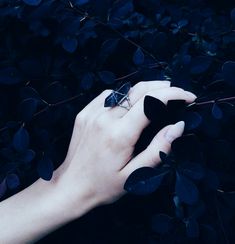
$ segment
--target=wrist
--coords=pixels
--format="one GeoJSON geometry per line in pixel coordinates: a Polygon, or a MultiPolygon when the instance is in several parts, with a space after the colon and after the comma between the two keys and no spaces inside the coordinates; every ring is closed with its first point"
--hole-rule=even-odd
{"type": "Polygon", "coordinates": [[[53,194],[51,195],[52,201],[56,203],[57,211],[60,212],[62,211],[64,214],[65,221],[71,221],[76,219],[87,213],[89,211],[94,208],[98,205],[93,193],[90,190],[85,180],[82,182],[78,178],[74,181],[69,174],[69,172],[64,169],[64,163],[58,169],[54,171],[52,179],[49,182],[49,186],[52,190],[53,194]],[[73,183],[76,182],[76,185],[73,183]]]}

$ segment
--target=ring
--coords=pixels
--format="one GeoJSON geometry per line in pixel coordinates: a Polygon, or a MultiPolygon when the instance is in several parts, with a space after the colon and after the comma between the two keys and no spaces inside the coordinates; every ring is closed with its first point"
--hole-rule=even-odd
{"type": "Polygon", "coordinates": [[[115,90],[114,89],[108,97],[107,96],[104,103],[104,107],[113,107],[117,106],[117,105],[126,109],[129,111],[132,106],[130,102],[130,97],[129,99],[128,93],[131,87],[131,83],[130,82],[126,82],[128,83],[123,84],[119,89],[115,90]],[[128,104],[128,106],[123,106],[121,103],[126,100],[128,104]]]}

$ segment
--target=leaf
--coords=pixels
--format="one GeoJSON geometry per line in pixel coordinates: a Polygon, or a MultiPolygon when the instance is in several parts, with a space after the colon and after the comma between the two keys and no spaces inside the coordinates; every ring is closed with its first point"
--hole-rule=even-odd
{"type": "Polygon", "coordinates": [[[185,130],[193,130],[197,128],[201,125],[202,121],[202,116],[197,112],[192,111],[188,111],[183,115],[183,119],[185,123],[185,130]]]}
{"type": "Polygon", "coordinates": [[[0,184],[0,198],[1,200],[1,196],[2,198],[6,192],[7,188],[6,183],[6,178],[5,180],[4,178],[0,184]]]}
{"type": "Polygon", "coordinates": [[[178,196],[174,196],[173,199],[175,207],[175,213],[176,217],[180,218],[178,219],[183,219],[184,217],[184,210],[181,202],[178,196]]]}
{"type": "Polygon", "coordinates": [[[90,0],[75,0],[75,4],[79,5],[83,5],[89,3],[90,0]]]}
{"type": "Polygon", "coordinates": [[[211,111],[214,118],[218,119],[222,119],[223,117],[223,112],[221,108],[219,107],[217,103],[214,103],[212,107],[212,110],[211,111]]]}
{"type": "Polygon", "coordinates": [[[156,125],[158,124],[162,124],[167,118],[167,108],[165,104],[160,100],[154,97],[147,95],[144,98],[144,113],[147,118],[156,125]]]}
{"type": "Polygon", "coordinates": [[[180,200],[185,203],[191,205],[197,202],[198,200],[198,190],[194,183],[186,177],[179,173],[176,173],[177,176],[176,179],[175,191],[180,200]]]}
{"type": "Polygon", "coordinates": [[[190,72],[192,73],[190,74],[197,75],[201,74],[205,72],[209,69],[209,68],[212,62],[212,61],[211,57],[203,56],[199,56],[197,57],[193,59],[192,59],[190,72]]]}
{"type": "Polygon", "coordinates": [[[189,218],[186,222],[186,232],[188,237],[191,238],[197,238],[199,235],[199,226],[197,220],[193,218],[189,218]]]}
{"type": "Polygon", "coordinates": [[[187,25],[188,25],[188,20],[187,19],[183,19],[178,22],[178,27],[181,28],[187,25]]]}
{"type": "Polygon", "coordinates": [[[43,1],[41,0],[23,0],[27,5],[36,6],[37,6],[43,1]]]}
{"type": "Polygon", "coordinates": [[[20,127],[20,128],[15,134],[13,138],[13,145],[16,151],[21,152],[23,152],[28,149],[29,143],[29,136],[28,132],[24,127],[20,127]]]}
{"type": "Polygon", "coordinates": [[[108,57],[114,52],[118,44],[120,39],[109,39],[105,41],[104,41],[101,47],[100,52],[100,57],[101,63],[105,62],[108,57]]]}
{"type": "Polygon", "coordinates": [[[206,176],[203,181],[204,181],[206,187],[210,190],[217,190],[219,188],[220,184],[219,178],[218,178],[217,174],[213,171],[208,169],[206,173],[206,176]]]}
{"type": "Polygon", "coordinates": [[[9,189],[13,189],[17,188],[20,184],[20,182],[19,177],[15,174],[8,174],[6,178],[7,185],[9,189]]]}
{"type": "Polygon", "coordinates": [[[124,185],[124,189],[128,192],[137,195],[147,195],[152,193],[157,190],[161,183],[164,177],[169,171],[161,172],[160,172],[153,168],[147,167],[142,167],[138,169],[137,169],[133,172],[130,175],[124,185]]]}
{"type": "Polygon", "coordinates": [[[80,87],[85,90],[87,90],[91,89],[92,86],[94,82],[94,74],[90,72],[89,72],[85,74],[84,75],[80,83],[80,87]]]}
{"type": "Polygon", "coordinates": [[[140,65],[144,63],[144,58],[145,60],[144,54],[141,48],[137,48],[137,49],[134,54],[133,57],[133,61],[135,65],[140,65]]]}
{"type": "Polygon", "coordinates": [[[21,161],[23,161],[25,163],[30,163],[35,157],[35,152],[32,150],[30,149],[28,150],[22,154],[20,156],[21,161]]]}
{"type": "Polygon", "coordinates": [[[38,162],[37,166],[37,170],[39,177],[40,177],[45,180],[48,181],[52,178],[54,168],[53,163],[49,157],[45,156],[38,162]]]}
{"type": "Polygon", "coordinates": [[[21,120],[26,121],[30,121],[32,118],[37,109],[38,104],[38,100],[33,98],[29,98],[24,100],[20,103],[18,110],[19,116],[21,120]]]}
{"type": "Polygon", "coordinates": [[[12,85],[17,83],[21,82],[21,78],[19,73],[17,69],[13,67],[9,67],[1,69],[0,70],[0,84],[12,85]]]}
{"type": "Polygon", "coordinates": [[[225,82],[226,82],[230,85],[234,87],[235,87],[235,62],[231,61],[228,61],[224,63],[222,67],[222,73],[225,80],[225,82]]]}
{"type": "Polygon", "coordinates": [[[68,52],[71,53],[75,52],[77,48],[78,44],[78,42],[76,38],[72,38],[68,37],[66,39],[65,37],[62,43],[63,48],[68,52]]]}
{"type": "Polygon", "coordinates": [[[235,7],[233,10],[232,8],[231,15],[231,20],[234,26],[235,24],[235,7]]]}
{"type": "Polygon", "coordinates": [[[114,75],[115,74],[109,71],[102,71],[98,73],[99,76],[102,81],[106,84],[113,84],[115,80],[116,76],[114,75]]]}
{"type": "Polygon", "coordinates": [[[194,180],[202,180],[200,179],[204,178],[205,174],[205,170],[204,169],[199,163],[188,162],[182,165],[181,163],[180,167],[182,168],[181,172],[185,175],[194,180]]]}
{"type": "Polygon", "coordinates": [[[157,214],[152,216],[151,225],[153,231],[159,234],[166,234],[171,230],[173,226],[172,222],[172,218],[165,214],[157,214]]]}

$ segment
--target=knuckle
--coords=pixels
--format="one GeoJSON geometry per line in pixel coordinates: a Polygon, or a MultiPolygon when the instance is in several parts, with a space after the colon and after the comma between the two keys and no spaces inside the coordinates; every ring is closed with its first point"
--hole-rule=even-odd
{"type": "Polygon", "coordinates": [[[182,88],[173,86],[169,88],[172,90],[179,91],[181,92],[186,91],[182,88]]]}
{"type": "Polygon", "coordinates": [[[75,120],[75,124],[77,125],[81,125],[79,124],[84,123],[85,119],[85,117],[83,113],[81,112],[77,114],[75,120]]]}
{"type": "Polygon", "coordinates": [[[139,82],[135,85],[135,89],[142,89],[146,87],[146,82],[141,81],[139,82]]]}
{"type": "Polygon", "coordinates": [[[109,89],[105,89],[102,93],[102,95],[106,96],[110,94],[113,90],[109,89]]]}

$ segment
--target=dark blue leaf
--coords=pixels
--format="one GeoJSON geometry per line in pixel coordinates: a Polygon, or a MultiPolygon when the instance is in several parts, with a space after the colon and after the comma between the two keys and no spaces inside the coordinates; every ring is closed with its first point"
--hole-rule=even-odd
{"type": "Polygon", "coordinates": [[[171,21],[171,17],[169,16],[164,17],[160,22],[160,25],[165,26],[171,21]]]}
{"type": "Polygon", "coordinates": [[[207,71],[209,68],[212,62],[212,61],[211,57],[203,56],[199,56],[193,59],[192,60],[191,64],[191,68],[190,70],[193,75],[198,75],[207,71]]]}
{"type": "Polygon", "coordinates": [[[187,19],[183,19],[179,21],[178,24],[179,28],[181,28],[187,25],[188,25],[188,20],[187,19]]]}
{"type": "Polygon", "coordinates": [[[35,98],[36,100],[40,100],[41,98],[38,92],[33,88],[29,86],[25,86],[27,87],[23,87],[20,91],[20,94],[22,99],[35,98]]]}
{"type": "Polygon", "coordinates": [[[28,121],[32,119],[33,116],[37,109],[38,101],[37,99],[33,98],[29,98],[24,100],[20,103],[19,108],[18,110],[20,119],[24,121],[28,121]]]}
{"type": "Polygon", "coordinates": [[[66,39],[65,37],[62,43],[63,48],[68,52],[71,53],[75,52],[77,48],[78,44],[78,42],[76,38],[72,38],[68,37],[66,39]]]}
{"type": "Polygon", "coordinates": [[[80,87],[85,90],[89,90],[92,86],[94,82],[94,74],[90,72],[89,72],[85,74],[84,75],[80,83],[80,87]]]}
{"type": "Polygon", "coordinates": [[[27,4],[32,6],[36,6],[40,4],[42,0],[22,0],[27,4]]]}
{"type": "Polygon", "coordinates": [[[214,171],[208,169],[206,175],[206,176],[203,181],[204,181],[205,185],[208,188],[206,189],[213,190],[217,190],[220,185],[219,179],[217,175],[214,171]]]}
{"type": "Polygon", "coordinates": [[[235,7],[233,10],[232,8],[231,15],[231,19],[234,26],[235,24],[235,7]]]}
{"type": "Polygon", "coordinates": [[[17,188],[20,184],[20,182],[19,177],[15,174],[9,174],[6,179],[7,185],[9,189],[13,189],[17,188]]]}
{"type": "Polygon", "coordinates": [[[27,150],[29,145],[29,136],[28,132],[24,127],[20,127],[20,128],[15,134],[13,138],[13,145],[16,151],[21,152],[23,152],[27,150]]]}
{"type": "Polygon", "coordinates": [[[211,111],[214,118],[218,119],[222,119],[223,117],[223,111],[222,110],[217,103],[214,103],[212,107],[212,110],[211,111]]]}
{"type": "Polygon", "coordinates": [[[189,218],[186,222],[186,232],[188,237],[191,238],[197,238],[199,235],[199,226],[197,220],[193,218],[189,218]]]}
{"type": "Polygon", "coordinates": [[[120,39],[109,39],[105,41],[104,42],[101,47],[100,52],[100,58],[101,62],[105,62],[108,57],[114,52],[118,44],[120,39]]]}
{"type": "Polygon", "coordinates": [[[140,65],[144,63],[144,54],[141,48],[137,48],[137,49],[134,54],[133,57],[133,61],[136,65],[140,65]]]}
{"type": "Polygon", "coordinates": [[[75,4],[79,5],[83,5],[88,3],[90,0],[75,0],[75,2],[74,0],[75,4]]]}
{"type": "Polygon", "coordinates": [[[202,121],[202,116],[197,112],[191,111],[186,112],[183,116],[183,119],[185,123],[185,130],[193,130],[197,128],[201,125],[202,121]]]}
{"type": "Polygon", "coordinates": [[[54,168],[53,163],[50,158],[46,157],[45,155],[38,163],[37,166],[37,170],[39,177],[40,177],[45,180],[49,181],[52,177],[54,168]]]}
{"type": "Polygon", "coordinates": [[[234,88],[235,86],[235,62],[231,61],[228,61],[224,63],[222,67],[222,73],[225,80],[228,84],[233,86],[234,88]]]}
{"type": "Polygon", "coordinates": [[[35,152],[32,150],[30,149],[24,152],[24,153],[20,155],[20,159],[25,163],[29,163],[30,162],[34,159],[35,155],[35,152]]]}
{"type": "Polygon", "coordinates": [[[196,186],[191,180],[179,173],[176,173],[177,176],[176,179],[175,191],[177,196],[179,197],[181,201],[187,204],[191,205],[197,202],[198,200],[198,190],[196,186]]]}
{"type": "Polygon", "coordinates": [[[181,171],[182,173],[192,179],[197,180],[201,180],[205,175],[205,169],[198,163],[186,162],[188,163],[182,164],[179,166],[182,168],[181,171]]]}
{"type": "Polygon", "coordinates": [[[160,172],[155,169],[148,167],[142,167],[132,172],[125,183],[124,188],[127,192],[137,195],[147,195],[152,193],[157,190],[161,183],[164,177],[169,171],[161,172],[160,172]]]}
{"type": "Polygon", "coordinates": [[[129,14],[134,10],[134,8],[132,0],[124,0],[119,1],[116,1],[113,5],[110,15],[111,16],[111,20],[121,19],[125,17],[129,14]]]}
{"type": "Polygon", "coordinates": [[[181,202],[178,196],[174,196],[173,199],[175,207],[175,213],[176,217],[180,218],[178,219],[183,219],[184,217],[184,210],[181,202]]]}
{"type": "Polygon", "coordinates": [[[99,76],[102,81],[106,84],[113,84],[115,80],[116,77],[115,74],[109,71],[102,71],[98,73],[99,76]]]}
{"type": "Polygon", "coordinates": [[[10,85],[15,84],[21,82],[21,78],[19,73],[17,69],[13,67],[8,67],[6,68],[0,69],[0,84],[5,84],[10,85]]]}
{"type": "Polygon", "coordinates": [[[151,226],[153,231],[159,234],[166,234],[171,230],[173,226],[172,222],[172,218],[165,214],[158,214],[153,216],[152,217],[151,226]]]}
{"type": "Polygon", "coordinates": [[[3,179],[1,183],[0,184],[0,200],[1,198],[2,197],[3,197],[7,189],[6,183],[6,179],[3,179]]]}

